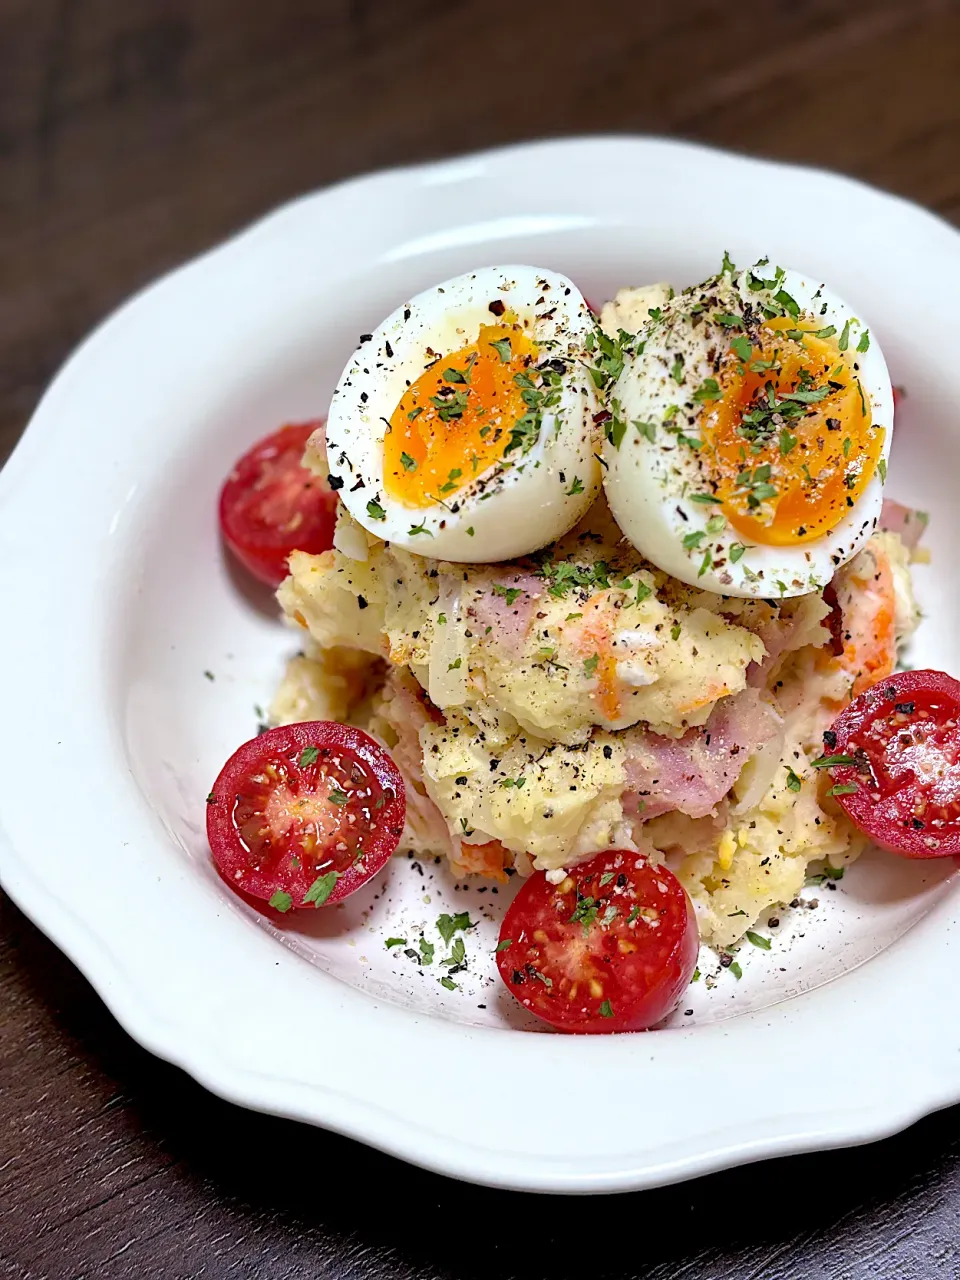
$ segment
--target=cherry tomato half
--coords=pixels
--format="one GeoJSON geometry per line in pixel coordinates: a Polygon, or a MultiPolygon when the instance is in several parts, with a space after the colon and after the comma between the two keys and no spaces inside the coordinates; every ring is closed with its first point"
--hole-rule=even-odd
{"type": "Polygon", "coordinates": [[[325,480],[304,468],[301,461],[308,438],[323,421],[286,425],[257,443],[237,461],[221,490],[219,505],[220,528],[226,544],[252,574],[267,585],[277,587],[288,573],[287,558],[294,549],[317,554],[332,547],[337,499],[325,480]]]}
{"type": "Polygon", "coordinates": [[[960,682],[945,673],[929,670],[899,671],[875,684],[854,699],[824,736],[825,754],[817,764],[828,770],[833,784],[829,790],[853,822],[877,844],[908,858],[933,858],[960,854],[960,682]]]}
{"type": "Polygon", "coordinates": [[[563,1031],[593,1033],[643,1030],[657,1023],[675,1008],[692,976],[698,956],[698,933],[692,906],[680,883],[667,868],[652,866],[640,853],[611,849],[572,869],[559,885],[550,884],[543,873],[537,873],[523,884],[507,913],[501,929],[497,961],[501,977],[513,995],[532,1012],[563,1031]]]}
{"type": "Polygon", "coordinates": [[[405,821],[405,795],[402,777],[390,756],[370,736],[355,728],[332,722],[316,721],[273,728],[241,746],[224,765],[208,798],[206,820],[208,840],[215,863],[226,882],[241,893],[263,900],[281,911],[343,900],[381,871],[399,844],[405,821]]]}

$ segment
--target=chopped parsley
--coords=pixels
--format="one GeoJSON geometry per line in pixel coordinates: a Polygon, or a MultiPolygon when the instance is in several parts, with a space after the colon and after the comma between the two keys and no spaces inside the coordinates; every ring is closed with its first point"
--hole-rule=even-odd
{"type": "Polygon", "coordinates": [[[679,639],[682,629],[680,623],[675,623],[671,628],[671,639],[675,642],[679,639]]]}
{"type": "Polygon", "coordinates": [[[836,766],[852,766],[858,763],[852,756],[841,754],[833,754],[835,755],[822,756],[812,762],[812,767],[818,769],[835,767],[836,766]]]}
{"type": "Polygon", "coordinates": [[[728,550],[729,558],[732,563],[738,562],[745,553],[747,548],[744,544],[738,542],[731,545],[728,550]]]}
{"type": "Polygon", "coordinates": [[[731,348],[738,357],[740,361],[744,362],[748,361],[752,351],[752,345],[750,341],[747,337],[741,335],[735,338],[731,342],[731,348]]]}
{"type": "Polygon", "coordinates": [[[453,915],[444,913],[439,916],[437,922],[437,929],[446,945],[450,945],[452,939],[457,932],[464,932],[475,927],[469,916],[469,912],[460,912],[453,915]]]}
{"type": "Polygon", "coordinates": [[[433,537],[432,532],[426,528],[426,524],[424,520],[420,525],[411,526],[408,531],[408,536],[423,535],[433,537]]]}
{"type": "Polygon", "coordinates": [[[468,404],[468,391],[454,391],[450,388],[441,387],[437,395],[430,397],[430,402],[438,409],[438,417],[445,422],[461,418],[468,404]]]}
{"type": "Polygon", "coordinates": [[[649,421],[635,420],[633,424],[639,433],[651,443],[655,443],[656,431],[656,423],[649,421]]]}
{"type": "Polygon", "coordinates": [[[490,346],[496,350],[501,362],[506,363],[510,361],[512,355],[511,342],[510,337],[490,342],[490,346]]]}
{"type": "Polygon", "coordinates": [[[498,954],[510,948],[513,944],[513,939],[501,939],[498,943],[494,953],[498,954]]]}
{"type": "Polygon", "coordinates": [[[728,965],[730,971],[738,981],[742,978],[742,969],[739,963],[735,960],[728,965]]]}
{"type": "Polygon", "coordinates": [[[727,274],[732,276],[736,271],[736,266],[730,258],[728,253],[725,249],[723,256],[721,270],[721,274],[727,274]]]}
{"type": "Polygon", "coordinates": [[[419,406],[407,413],[408,420],[412,422],[424,411],[423,406],[419,406]]]}
{"type": "Polygon", "coordinates": [[[848,349],[849,345],[851,321],[848,318],[845,323],[838,342],[839,351],[844,352],[848,349]]]}
{"type": "Polygon", "coordinates": [[[703,530],[699,530],[685,535],[682,540],[682,545],[685,550],[691,550],[697,548],[707,533],[703,530]]]}
{"type": "Polygon", "coordinates": [[[573,923],[580,922],[584,937],[588,936],[590,928],[596,921],[599,909],[599,904],[593,896],[583,896],[578,898],[575,908],[568,922],[573,923]]]}
{"type": "Polygon", "coordinates": [[[380,520],[386,520],[386,511],[377,500],[370,500],[366,505],[367,514],[373,519],[380,520]]]}
{"type": "Polygon", "coordinates": [[[493,593],[504,598],[508,606],[511,606],[524,591],[520,588],[505,587],[499,583],[494,583],[492,587],[493,593]]]}
{"type": "Polygon", "coordinates": [[[599,661],[599,654],[595,653],[584,661],[583,666],[584,672],[588,677],[592,677],[596,672],[599,661]]]}
{"type": "Polygon", "coordinates": [[[599,1012],[602,1017],[607,1018],[611,1018],[615,1015],[610,1001],[611,1000],[605,999],[599,1008],[599,1012]]]}
{"type": "Polygon", "coordinates": [[[405,471],[410,472],[416,471],[417,467],[416,461],[409,455],[405,452],[401,452],[400,459],[403,467],[405,471]]]}
{"type": "Polygon", "coordinates": [[[886,484],[887,474],[887,463],[884,458],[880,458],[877,464],[877,468],[882,484],[886,484]]]}
{"type": "Polygon", "coordinates": [[[584,492],[584,485],[579,477],[574,477],[574,479],[570,486],[566,491],[566,496],[575,496],[584,492]]]}
{"type": "Polygon", "coordinates": [[[328,800],[332,803],[338,806],[342,806],[348,803],[348,796],[344,791],[338,788],[333,788],[328,795],[328,800]]]}
{"type": "Polygon", "coordinates": [[[406,946],[407,940],[402,938],[390,937],[385,942],[385,947],[388,949],[398,946],[406,946]]]}
{"type": "Polygon", "coordinates": [[[859,783],[853,782],[836,784],[829,789],[827,793],[830,796],[836,796],[856,793],[859,789],[859,783]]]}
{"type": "Polygon", "coordinates": [[[306,767],[316,762],[319,756],[319,749],[315,746],[308,746],[303,749],[298,759],[298,763],[299,767],[306,767]]]}
{"type": "Polygon", "coordinates": [[[450,671],[456,670],[461,668],[462,663],[462,659],[458,656],[454,661],[448,664],[447,670],[450,671]]]}
{"type": "Polygon", "coordinates": [[[268,901],[268,905],[280,912],[285,913],[291,909],[292,905],[292,899],[290,894],[282,890],[277,890],[268,901]]]}
{"type": "Polygon", "coordinates": [[[800,792],[802,788],[802,780],[792,768],[788,766],[787,771],[786,785],[791,792],[800,792]]]}
{"type": "Polygon", "coordinates": [[[742,327],[742,318],[733,313],[714,313],[713,319],[716,323],[729,328],[737,328],[742,327]]]}
{"type": "Polygon", "coordinates": [[[764,950],[771,950],[771,941],[770,939],[751,930],[747,930],[745,935],[748,941],[753,945],[764,950]]]}
{"type": "Polygon", "coordinates": [[[459,989],[457,984],[448,976],[445,975],[439,979],[440,984],[446,989],[451,991],[459,989]]]}
{"type": "Polygon", "coordinates": [[[722,505],[722,499],[712,494],[706,493],[699,493],[690,495],[690,500],[699,504],[709,504],[722,505]]]}
{"type": "Polygon", "coordinates": [[[451,367],[444,370],[442,376],[445,382],[456,384],[469,384],[470,380],[469,375],[469,369],[466,371],[461,371],[455,368],[451,367]]]}
{"type": "Polygon", "coordinates": [[[722,398],[722,393],[716,378],[708,377],[701,384],[693,394],[693,400],[700,402],[710,402],[718,400],[722,398]]]}
{"type": "Polygon", "coordinates": [[[433,962],[435,951],[435,946],[429,942],[421,935],[419,942],[420,961],[424,966],[429,965],[433,962]]]}
{"type": "Polygon", "coordinates": [[[334,870],[317,877],[311,885],[304,896],[303,905],[313,904],[318,908],[327,901],[339,878],[340,873],[334,870]]]}
{"type": "Polygon", "coordinates": [[[671,370],[671,375],[676,383],[681,384],[685,381],[683,356],[679,353],[673,363],[671,370]]]}
{"type": "Polygon", "coordinates": [[[865,353],[869,349],[870,343],[870,337],[869,330],[864,330],[858,343],[856,350],[861,353],[865,353]]]}
{"type": "Polygon", "coordinates": [[[788,455],[796,446],[798,442],[798,437],[791,434],[787,428],[783,427],[780,432],[779,439],[779,449],[782,456],[788,455]]]}

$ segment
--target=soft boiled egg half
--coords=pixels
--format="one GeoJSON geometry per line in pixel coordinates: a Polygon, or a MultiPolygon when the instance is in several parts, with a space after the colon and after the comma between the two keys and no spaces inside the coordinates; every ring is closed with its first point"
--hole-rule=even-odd
{"type": "Polygon", "coordinates": [[[537,550],[566,533],[592,504],[600,489],[601,412],[596,385],[586,364],[596,326],[581,294],[565,276],[524,265],[476,270],[423,292],[394,311],[373,334],[364,337],[337,385],[326,426],[326,446],[331,482],[351,514],[368,531],[407,550],[435,558],[471,563],[505,560],[537,550]]]}
{"type": "Polygon", "coordinates": [[[893,422],[892,388],[883,356],[865,323],[843,302],[810,277],[761,262],[740,273],[725,259],[722,273],[653,307],[612,393],[613,419],[607,423],[605,490],[613,513],[624,534],[651,562],[682,581],[727,595],[774,597],[798,595],[821,589],[873,532],[879,517],[893,422]]]}

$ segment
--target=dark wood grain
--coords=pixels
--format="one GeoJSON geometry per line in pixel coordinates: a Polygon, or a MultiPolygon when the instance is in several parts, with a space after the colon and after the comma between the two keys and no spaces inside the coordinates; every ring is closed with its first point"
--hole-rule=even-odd
{"type": "MultiPolygon", "coordinates": [[[[132,290],[286,198],[361,170],[549,133],[655,130],[844,170],[912,197],[960,222],[960,4],[951,0],[781,0],[742,5],[716,0],[564,0],[525,6],[450,0],[0,0],[0,458],[12,446],[50,377],[80,336],[132,290]]],[[[0,919],[0,1277],[345,1277],[489,1278],[644,1277],[653,1280],[897,1279],[960,1276],[960,1110],[942,1114],[870,1149],[778,1162],[647,1195],[581,1202],[523,1198],[452,1184],[326,1134],[248,1114],[222,1103],[130,1042],[70,964],[4,899],[0,919]]],[[[752,1061],[740,1081],[709,1079],[719,1105],[765,1064],[752,1061]]],[[[827,1062],[809,1090],[828,1091],[838,1064],[827,1062]]],[[[749,194],[775,203],[776,190],[749,194]]]]}

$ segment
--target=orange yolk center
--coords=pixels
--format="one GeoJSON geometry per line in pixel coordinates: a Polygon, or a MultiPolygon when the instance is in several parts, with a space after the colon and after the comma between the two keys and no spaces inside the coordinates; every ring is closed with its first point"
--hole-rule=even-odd
{"type": "Polygon", "coordinates": [[[537,356],[537,349],[507,312],[499,323],[481,327],[476,343],[447,356],[439,357],[410,386],[390,418],[390,428],[384,439],[384,487],[391,498],[412,507],[422,507],[436,501],[447,502],[461,489],[502,459],[512,443],[512,429],[528,410],[523,398],[524,373],[537,356]]]}
{"type": "Polygon", "coordinates": [[[701,461],[715,483],[715,493],[730,524],[747,538],[762,545],[790,545],[813,540],[836,527],[866,489],[881,457],[885,431],[872,421],[870,401],[859,380],[855,353],[841,352],[833,336],[816,337],[816,324],[775,318],[765,323],[763,342],[746,351],[746,339],[734,337],[713,386],[706,382],[701,461]]]}

